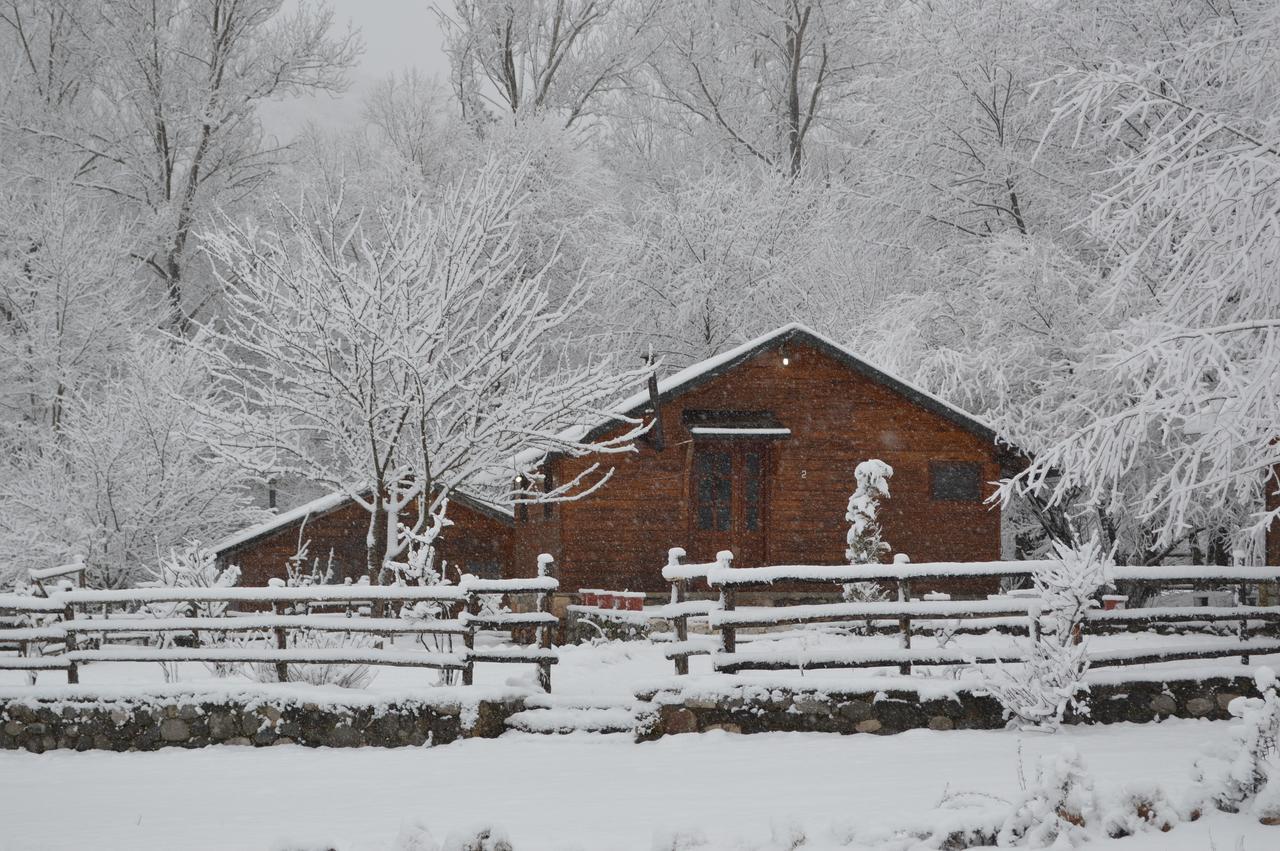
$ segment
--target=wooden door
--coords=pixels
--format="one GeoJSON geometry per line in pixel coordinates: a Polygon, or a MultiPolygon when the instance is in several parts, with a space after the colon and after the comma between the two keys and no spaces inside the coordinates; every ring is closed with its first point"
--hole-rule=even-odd
{"type": "Polygon", "coordinates": [[[692,545],[690,556],[697,561],[711,561],[720,550],[731,550],[736,566],[760,566],[765,554],[767,444],[741,441],[699,442],[694,446],[691,490],[692,502],[690,540],[692,545]]]}

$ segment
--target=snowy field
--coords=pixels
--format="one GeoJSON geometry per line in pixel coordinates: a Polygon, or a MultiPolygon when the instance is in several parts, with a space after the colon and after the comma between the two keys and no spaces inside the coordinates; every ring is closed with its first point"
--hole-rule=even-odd
{"type": "MultiPolygon", "coordinates": [[[[1017,793],[1019,760],[1029,766],[1036,755],[1076,745],[1100,792],[1140,783],[1159,783],[1175,795],[1190,787],[1192,762],[1202,747],[1226,737],[1233,722],[1174,721],[1158,724],[1076,728],[1054,737],[1006,732],[911,732],[889,737],[781,733],[744,736],[713,732],[635,744],[625,735],[576,734],[557,738],[519,733],[425,749],[212,748],[144,753],[0,753],[0,846],[9,849],[357,849],[402,851],[396,839],[405,828],[424,824],[439,843],[452,833],[488,823],[503,828],[517,851],[548,849],[785,849],[798,834],[808,837],[803,849],[844,848],[850,835],[919,822],[949,793],[978,792],[1009,798],[1017,793]]],[[[1274,849],[1280,841],[1280,827],[1265,827],[1245,818],[1216,815],[1173,831],[1093,844],[1122,851],[1274,849]]]]}

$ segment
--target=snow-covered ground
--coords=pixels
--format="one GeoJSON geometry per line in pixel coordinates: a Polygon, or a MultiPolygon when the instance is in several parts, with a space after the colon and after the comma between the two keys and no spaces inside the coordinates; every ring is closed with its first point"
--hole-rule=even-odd
{"type": "MultiPolygon", "coordinates": [[[[1100,792],[1140,783],[1160,783],[1174,795],[1188,790],[1192,762],[1203,746],[1223,739],[1234,722],[1174,721],[1159,724],[1072,728],[1056,736],[980,731],[915,731],[889,737],[781,733],[741,736],[715,732],[634,744],[626,735],[537,736],[513,732],[495,740],[470,740],[435,748],[369,749],[245,748],[223,747],[143,753],[0,753],[0,847],[8,849],[362,849],[390,851],[404,826],[420,822],[442,843],[452,833],[489,822],[505,830],[517,851],[545,849],[667,849],[675,836],[707,842],[674,846],[711,849],[789,849],[788,839],[800,832],[809,839],[802,849],[839,848],[852,833],[919,822],[949,793],[978,792],[1012,798],[1019,790],[1018,767],[1067,744],[1077,747],[1100,792]]],[[[1116,851],[1272,849],[1280,842],[1280,827],[1265,827],[1244,816],[1214,816],[1161,833],[1114,841],[1116,851]]]]}
{"type": "MultiPolygon", "coordinates": [[[[947,794],[974,792],[1009,799],[1019,792],[1019,764],[1032,776],[1036,757],[1074,744],[1104,797],[1120,787],[1159,783],[1174,798],[1189,791],[1193,763],[1204,747],[1225,740],[1235,722],[1169,720],[1161,724],[1071,728],[1056,737],[998,731],[915,731],[888,737],[785,733],[739,736],[716,732],[635,744],[628,735],[575,734],[558,738],[511,732],[495,740],[470,740],[434,748],[371,749],[243,748],[168,749],[149,753],[0,753],[0,849],[121,848],[408,849],[397,837],[423,824],[438,840],[487,822],[507,831],[516,849],[789,849],[796,835],[807,837],[803,849],[869,847],[848,842],[899,826],[920,825],[947,794]]],[[[660,643],[612,642],[563,648],[554,674],[556,695],[625,702],[639,689],[675,680],[660,643]]],[[[1259,851],[1280,846],[1280,827],[1264,827],[1249,817],[1216,814],[1172,831],[1097,843],[1137,851],[1150,849],[1259,851]]],[[[84,684],[143,686],[161,682],[160,666],[150,663],[89,664],[80,671],[84,684]]],[[[897,675],[895,670],[744,673],[736,679],[830,685],[897,675]]],[[[370,696],[421,692],[435,682],[432,670],[380,669],[369,690],[370,696]]],[[[532,665],[477,665],[477,686],[531,683],[532,665]]],[[[1168,646],[1201,639],[1150,635],[1094,638],[1097,648],[1168,646]]],[[[794,648],[846,644],[845,640],[808,632],[783,639],[794,648]]],[[[1179,671],[1236,671],[1235,659],[1176,664],[1179,671]]],[[[1012,639],[995,633],[955,639],[967,647],[1009,645],[1012,639]]],[[[212,682],[203,664],[186,664],[179,673],[184,682],[212,682]]],[[[690,681],[711,681],[709,658],[694,656],[690,681]]],[[[858,638],[858,647],[896,646],[896,637],[858,638]]],[[[0,685],[12,687],[25,681],[19,672],[0,672],[0,685]]],[[[57,684],[63,675],[42,672],[41,684],[57,684]]],[[[952,681],[939,669],[938,686],[952,681]]]]}

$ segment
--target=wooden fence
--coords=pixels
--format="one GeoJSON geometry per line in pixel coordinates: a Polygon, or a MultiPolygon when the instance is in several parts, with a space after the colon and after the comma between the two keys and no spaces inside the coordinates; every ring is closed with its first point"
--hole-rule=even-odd
{"type": "Polygon", "coordinates": [[[559,620],[551,611],[551,599],[559,584],[550,574],[551,556],[542,555],[537,578],[497,580],[466,577],[456,586],[395,586],[323,585],[302,587],[156,588],[57,591],[48,596],[0,595],[0,611],[9,610],[29,625],[0,628],[0,642],[16,645],[17,655],[0,655],[0,669],[65,670],[68,683],[77,683],[82,664],[114,662],[274,663],[277,681],[289,681],[289,664],[351,664],[414,667],[460,671],[463,685],[472,685],[476,662],[537,664],[540,687],[551,690],[551,667],[558,659],[551,642],[559,620]],[[461,639],[461,649],[438,652],[367,647],[297,647],[296,636],[304,631],[380,636],[446,636],[461,639]],[[479,648],[475,643],[479,630],[522,631],[537,630],[534,647],[479,648]],[[485,611],[484,602],[515,594],[536,595],[534,612],[485,611]],[[377,617],[361,614],[377,604],[402,604],[400,616],[377,617]],[[420,603],[434,604],[433,617],[414,617],[411,607],[420,603]],[[229,647],[224,643],[229,634],[241,634],[256,640],[229,647]],[[312,609],[338,606],[345,614],[315,614],[312,609]],[[167,604],[175,616],[154,616],[154,608],[167,604]],[[144,644],[111,643],[112,639],[142,640],[144,644]],[[182,635],[184,647],[169,639],[182,635]]]}
{"type": "MultiPolygon", "coordinates": [[[[988,629],[996,626],[1035,636],[1041,628],[1040,600],[1023,596],[980,600],[912,600],[913,584],[976,579],[1028,579],[1042,563],[1036,561],[838,566],[810,565],[733,568],[731,552],[721,552],[714,563],[682,565],[683,549],[673,548],[662,574],[672,585],[671,603],[662,614],[673,622],[675,637],[665,654],[674,661],[677,674],[688,674],[688,657],[710,653],[715,671],[730,673],[750,669],[807,669],[897,667],[905,675],[916,665],[952,665],[1020,661],[1016,653],[912,647],[912,639],[923,623],[937,627],[968,619],[988,629]],[[899,639],[897,648],[783,652],[761,641],[740,649],[738,630],[858,622],[889,626],[899,639]],[[737,609],[739,590],[768,588],[780,582],[830,594],[853,582],[874,582],[897,590],[897,599],[883,602],[848,602],[737,609]],[[703,614],[720,639],[714,644],[689,641],[688,618],[703,614]],[[719,596],[718,601],[689,601],[690,583],[700,579],[719,596]]],[[[1229,605],[1093,610],[1087,614],[1085,631],[1097,634],[1160,624],[1234,624],[1233,638],[1194,644],[1094,652],[1089,655],[1094,667],[1238,656],[1247,665],[1251,655],[1280,652],[1280,639],[1253,635],[1259,626],[1280,624],[1280,606],[1229,605]]],[[[1280,567],[1118,567],[1113,570],[1113,581],[1161,587],[1234,587],[1243,601],[1247,587],[1280,581],[1280,567]]]]}

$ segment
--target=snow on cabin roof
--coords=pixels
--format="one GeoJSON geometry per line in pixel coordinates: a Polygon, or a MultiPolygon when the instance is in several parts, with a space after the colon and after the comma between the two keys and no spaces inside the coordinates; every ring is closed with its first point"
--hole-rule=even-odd
{"type": "Polygon", "coordinates": [[[325,514],[345,504],[351,497],[345,492],[334,492],[302,504],[292,509],[278,514],[269,520],[234,533],[213,544],[211,548],[216,554],[226,551],[309,516],[325,514]]]}
{"type": "MultiPolygon", "coordinates": [[[[795,340],[809,344],[876,382],[890,388],[985,440],[996,442],[998,434],[991,426],[972,414],[909,382],[873,365],[846,347],[800,323],[787,324],[731,349],[691,365],[658,381],[659,401],[666,401],[698,386],[728,371],[762,351],[795,340]]],[[[650,397],[646,388],[624,399],[614,406],[603,421],[593,426],[573,426],[559,433],[556,438],[565,442],[589,441],[629,418],[634,420],[650,406],[650,397]]],[[[513,460],[516,470],[525,470],[539,463],[548,452],[534,449],[518,453],[513,460]]]]}
{"type": "MultiPolygon", "coordinates": [[[[351,501],[351,496],[346,491],[338,491],[323,496],[276,515],[269,520],[234,533],[214,543],[211,548],[215,555],[236,548],[305,518],[321,516],[339,508],[351,501]]],[[[484,513],[495,514],[509,520],[515,516],[510,509],[489,502],[455,489],[449,499],[484,513]]]]}

